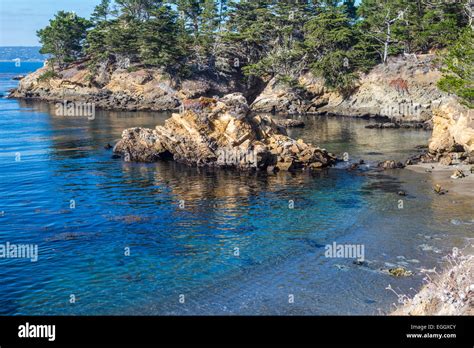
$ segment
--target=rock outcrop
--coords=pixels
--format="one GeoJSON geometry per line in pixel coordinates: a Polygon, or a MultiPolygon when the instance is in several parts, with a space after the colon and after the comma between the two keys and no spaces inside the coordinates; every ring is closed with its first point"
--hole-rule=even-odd
{"type": "Polygon", "coordinates": [[[256,98],[251,107],[254,112],[289,114],[297,114],[316,113],[317,109],[327,103],[322,96],[326,91],[323,80],[315,77],[310,73],[306,73],[298,79],[298,86],[290,86],[288,82],[282,81],[275,77],[267,85],[261,94],[256,98]]]}
{"type": "Polygon", "coordinates": [[[452,99],[442,105],[434,111],[433,124],[433,132],[429,147],[429,153],[443,164],[447,165],[462,161],[469,163],[474,163],[474,110],[463,106],[453,97],[452,99]]]}
{"type": "Polygon", "coordinates": [[[269,82],[264,90],[252,104],[252,110],[260,112],[278,112],[286,114],[305,113],[340,115],[354,117],[378,117],[391,120],[394,124],[404,124],[403,128],[407,128],[411,124],[422,124],[421,128],[430,128],[429,124],[423,124],[431,119],[434,110],[446,100],[449,96],[438,89],[436,84],[442,75],[434,54],[390,57],[388,63],[378,65],[366,74],[362,75],[351,94],[344,96],[337,92],[326,88],[322,79],[314,76],[309,72],[302,75],[293,87],[275,78],[269,82]]]}
{"type": "Polygon", "coordinates": [[[71,64],[67,68],[60,70],[56,67],[56,72],[52,75],[49,67],[43,67],[23,78],[16,89],[11,92],[10,97],[17,98],[28,98],[55,102],[67,100],[94,103],[97,108],[119,110],[146,110],[157,111],[176,110],[184,99],[206,96],[221,95],[241,91],[250,94],[255,93],[253,86],[249,89],[241,84],[242,80],[234,76],[212,76],[206,72],[198,72],[186,79],[174,78],[160,69],[149,69],[138,66],[124,67],[117,63],[103,63],[95,71],[91,71],[86,61],[71,64]]]}
{"type": "Polygon", "coordinates": [[[171,159],[191,165],[217,167],[230,167],[241,169],[291,170],[307,168],[315,169],[329,166],[335,162],[336,158],[324,150],[298,140],[294,140],[288,137],[284,129],[276,124],[270,116],[252,115],[243,94],[235,93],[219,99],[203,98],[184,101],[185,111],[174,114],[166,121],[164,126],[158,126],[154,129],[134,128],[125,130],[120,141],[115,145],[114,152],[123,156],[126,161],[152,162],[161,159],[171,159]]]}
{"type": "Polygon", "coordinates": [[[431,119],[434,110],[445,101],[448,96],[437,88],[437,83],[442,75],[434,54],[405,56],[390,57],[386,65],[382,64],[376,66],[369,73],[362,75],[353,93],[345,98],[337,94],[331,93],[324,94],[320,97],[328,100],[327,104],[317,111],[331,114],[348,116],[369,117],[385,117],[397,123],[406,123],[411,122],[422,123],[431,119]]]}
{"type": "Polygon", "coordinates": [[[434,112],[449,96],[438,89],[436,84],[442,75],[435,59],[437,55],[430,54],[406,57],[391,57],[386,65],[382,64],[375,67],[368,73],[361,76],[353,93],[346,97],[323,86],[325,81],[308,72],[303,73],[296,81],[290,82],[276,77],[267,82],[265,87],[260,79],[248,85],[238,71],[221,77],[202,70],[185,79],[174,78],[159,69],[149,69],[139,66],[129,66],[116,62],[105,62],[91,72],[87,61],[74,63],[62,70],[57,69],[54,76],[45,77],[49,68],[45,67],[23,78],[10,97],[33,98],[50,101],[79,100],[86,102],[94,102],[98,108],[126,110],[173,110],[178,108],[183,100],[192,98],[220,96],[230,93],[240,92],[253,101],[251,108],[254,112],[265,113],[300,114],[308,113],[327,114],[362,117],[385,117],[396,123],[407,125],[412,122],[420,124],[430,120],[434,112]]]}

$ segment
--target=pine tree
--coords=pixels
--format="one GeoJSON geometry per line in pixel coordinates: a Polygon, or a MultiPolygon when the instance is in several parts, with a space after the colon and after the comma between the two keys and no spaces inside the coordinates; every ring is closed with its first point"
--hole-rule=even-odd
{"type": "Polygon", "coordinates": [[[53,61],[58,63],[61,68],[69,63],[73,62],[83,56],[83,42],[86,37],[87,29],[91,27],[91,22],[84,18],[78,16],[72,12],[59,11],[50,22],[48,26],[42,29],[38,30],[37,34],[42,45],[40,52],[43,54],[51,54],[53,61]]]}
{"type": "Polygon", "coordinates": [[[306,45],[313,61],[312,66],[312,71],[318,76],[323,77],[329,87],[335,88],[344,93],[348,93],[352,88],[359,69],[358,51],[353,48],[357,42],[356,32],[351,24],[351,19],[348,14],[345,6],[327,6],[314,18],[309,21],[305,26],[306,38],[306,45]]]}
{"type": "Polygon", "coordinates": [[[455,94],[460,97],[464,104],[471,108],[474,108],[474,31],[469,25],[464,30],[459,38],[450,48],[444,58],[445,69],[443,70],[444,76],[438,83],[439,88],[444,91],[455,94]]]}
{"type": "Polygon", "coordinates": [[[359,26],[360,32],[365,38],[367,45],[367,49],[372,48],[378,53],[382,62],[386,63],[389,55],[400,53],[403,46],[396,33],[401,31],[399,28],[407,25],[407,8],[405,0],[362,0],[358,10],[358,14],[363,20],[359,26]]]}
{"type": "Polygon", "coordinates": [[[171,69],[176,67],[182,57],[183,53],[179,51],[179,47],[177,44],[178,25],[176,20],[177,16],[168,6],[163,6],[158,9],[151,11],[149,20],[142,27],[143,31],[140,40],[140,60],[145,64],[162,67],[166,69],[171,69]]]}
{"type": "Polygon", "coordinates": [[[433,0],[427,3],[417,0],[420,4],[417,8],[412,10],[412,15],[409,22],[411,27],[409,39],[414,51],[426,52],[432,48],[441,48],[452,44],[458,37],[463,28],[468,22],[468,20],[463,12],[464,5],[462,1],[456,1],[450,2],[442,0],[433,0]]]}
{"type": "Polygon", "coordinates": [[[258,62],[265,57],[271,49],[271,42],[273,38],[273,34],[274,27],[273,22],[274,16],[271,12],[271,0],[257,0],[253,1],[243,0],[241,1],[233,1],[229,4],[230,9],[226,25],[227,29],[226,33],[223,38],[228,45],[228,49],[231,53],[229,64],[233,64],[237,68],[241,68],[245,71],[250,74],[256,73],[258,62]]]}
{"type": "Polygon", "coordinates": [[[115,0],[116,5],[117,3],[118,8],[122,15],[122,17],[126,17],[132,20],[142,21],[146,21],[151,16],[151,12],[159,7],[163,4],[163,0],[115,0]]]}
{"type": "Polygon", "coordinates": [[[100,4],[96,6],[91,16],[91,21],[96,24],[101,22],[103,21],[107,21],[112,13],[111,4],[111,0],[101,0],[100,4]]]}

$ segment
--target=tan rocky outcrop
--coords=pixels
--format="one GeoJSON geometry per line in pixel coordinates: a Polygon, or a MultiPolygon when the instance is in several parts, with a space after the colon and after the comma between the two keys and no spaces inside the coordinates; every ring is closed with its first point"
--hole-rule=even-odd
{"type": "Polygon", "coordinates": [[[57,101],[66,99],[95,102],[97,107],[108,109],[143,110],[174,110],[186,99],[240,92],[254,100],[250,108],[255,112],[267,113],[274,112],[289,114],[312,113],[324,113],[358,117],[365,116],[382,116],[390,118],[395,122],[424,122],[430,120],[434,109],[449,96],[437,89],[436,83],[442,77],[434,55],[428,55],[390,57],[387,65],[379,64],[368,73],[361,76],[353,93],[347,96],[328,90],[324,84],[324,80],[306,72],[292,82],[276,77],[267,82],[264,88],[256,82],[248,86],[240,75],[219,76],[205,72],[198,72],[186,79],[173,78],[159,69],[149,69],[139,66],[124,67],[116,62],[104,62],[94,72],[90,71],[87,61],[72,64],[65,69],[58,71],[58,76],[43,80],[39,79],[47,70],[43,68],[25,77],[11,96],[57,101]]]}
{"type": "Polygon", "coordinates": [[[265,88],[252,104],[250,108],[255,112],[290,114],[295,114],[314,113],[320,107],[328,103],[328,97],[322,97],[326,92],[323,80],[314,76],[309,72],[302,75],[297,82],[298,86],[289,86],[288,82],[283,81],[276,77],[269,81],[265,88]]]}
{"type": "Polygon", "coordinates": [[[433,110],[448,96],[437,88],[437,82],[442,75],[436,61],[436,55],[428,54],[424,55],[396,56],[390,58],[387,64],[379,64],[368,73],[361,76],[354,92],[346,98],[331,97],[327,105],[319,111],[350,116],[383,116],[397,122],[424,122],[431,119],[433,110]]]}
{"type": "Polygon", "coordinates": [[[450,164],[448,159],[454,159],[465,153],[466,157],[474,157],[474,110],[463,106],[453,97],[434,111],[433,124],[433,132],[429,147],[430,154],[448,156],[451,158],[444,158],[445,164],[450,164]]]}
{"type": "Polygon", "coordinates": [[[141,161],[150,162],[160,159],[171,159],[192,165],[216,167],[230,167],[245,169],[289,170],[307,168],[315,169],[329,166],[335,162],[335,157],[324,150],[298,140],[293,140],[287,136],[285,130],[278,126],[271,117],[251,114],[245,98],[242,94],[234,93],[219,99],[201,98],[184,102],[185,109],[182,113],[174,114],[166,121],[164,126],[158,126],[153,130],[141,128],[134,128],[123,131],[122,139],[114,147],[114,152],[122,155],[126,161],[141,161]]]}
{"type": "Polygon", "coordinates": [[[430,120],[434,109],[449,96],[437,89],[437,83],[442,75],[434,54],[390,57],[387,64],[379,64],[366,74],[362,74],[352,93],[344,96],[337,92],[327,89],[324,85],[324,80],[316,77],[308,72],[299,77],[295,87],[274,78],[268,83],[265,89],[257,98],[252,105],[253,110],[259,112],[306,113],[329,114],[356,117],[386,117],[398,123],[408,123],[413,122],[422,123],[430,120]]]}
{"type": "Polygon", "coordinates": [[[93,102],[97,108],[121,110],[150,110],[155,111],[176,110],[185,99],[203,96],[222,95],[243,89],[239,80],[230,76],[209,76],[204,72],[199,72],[185,79],[176,78],[157,68],[150,69],[139,66],[130,66],[126,68],[115,62],[105,62],[99,65],[93,72],[90,69],[88,60],[71,64],[62,70],[55,66],[56,75],[45,77],[50,67],[44,67],[30,74],[21,80],[18,87],[10,93],[10,97],[36,99],[55,102],[65,100],[70,101],[93,102]]]}

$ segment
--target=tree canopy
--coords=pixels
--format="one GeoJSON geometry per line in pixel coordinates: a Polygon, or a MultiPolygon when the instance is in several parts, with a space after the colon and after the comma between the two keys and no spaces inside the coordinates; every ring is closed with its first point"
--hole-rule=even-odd
{"type": "MultiPolygon", "coordinates": [[[[355,0],[100,0],[89,20],[63,11],[59,12],[47,27],[38,31],[42,46],[42,53],[50,53],[59,64],[64,65],[87,55],[93,66],[107,60],[128,62],[161,68],[175,74],[208,72],[218,76],[236,73],[263,79],[280,77],[293,82],[303,73],[309,70],[325,79],[327,86],[341,90],[349,90],[361,71],[366,71],[376,64],[387,61],[389,56],[404,53],[426,53],[433,49],[453,48],[446,61],[451,73],[449,79],[456,75],[463,80],[449,59],[453,54],[460,59],[468,59],[470,53],[460,54],[455,42],[459,45],[466,40],[466,30],[472,23],[472,14],[468,10],[468,0],[451,1],[439,0],[362,0],[357,6],[355,0]]],[[[445,81],[442,88],[456,88],[445,81]]]]}

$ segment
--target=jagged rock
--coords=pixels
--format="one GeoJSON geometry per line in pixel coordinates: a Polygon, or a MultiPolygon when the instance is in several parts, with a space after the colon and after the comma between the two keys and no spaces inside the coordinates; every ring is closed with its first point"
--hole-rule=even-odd
{"type": "Polygon", "coordinates": [[[417,122],[405,123],[399,123],[389,122],[387,123],[377,123],[368,125],[364,128],[371,129],[401,129],[399,128],[406,129],[418,129],[429,130],[433,129],[431,124],[427,122],[421,123],[417,122]]]}
{"type": "Polygon", "coordinates": [[[166,121],[164,126],[157,126],[154,130],[139,128],[125,130],[120,141],[115,145],[114,152],[120,154],[128,161],[152,162],[164,158],[170,158],[190,165],[224,167],[232,167],[240,169],[253,169],[290,170],[306,168],[314,169],[326,167],[334,163],[336,158],[324,150],[305,143],[301,140],[296,141],[288,137],[283,129],[276,124],[270,116],[251,115],[245,98],[242,94],[234,93],[219,99],[203,98],[183,102],[184,110],[181,114],[174,114],[166,121]]]}
{"type": "Polygon", "coordinates": [[[327,102],[319,100],[317,97],[324,92],[323,81],[320,79],[315,79],[311,74],[307,74],[300,77],[299,82],[300,87],[291,86],[287,81],[283,81],[276,77],[269,81],[266,87],[260,95],[256,98],[251,107],[254,112],[290,114],[303,114],[315,111],[315,103],[319,106],[325,105],[327,102]]]}
{"type": "Polygon", "coordinates": [[[177,110],[183,99],[217,94],[221,95],[237,91],[242,91],[251,94],[255,93],[256,86],[246,86],[236,75],[222,76],[217,77],[213,74],[205,74],[205,72],[197,72],[186,79],[175,78],[159,68],[148,68],[138,65],[127,66],[127,62],[108,59],[98,64],[93,74],[84,61],[72,63],[63,69],[55,66],[56,75],[49,78],[42,78],[50,67],[43,67],[23,78],[16,89],[8,95],[13,98],[27,98],[38,99],[53,102],[68,100],[90,101],[95,103],[96,108],[133,111],[140,110],[162,111],[169,110],[177,110]]]}
{"type": "Polygon", "coordinates": [[[117,143],[113,149],[114,153],[123,155],[124,160],[128,162],[132,161],[139,162],[154,162],[163,157],[166,151],[160,142],[156,133],[152,129],[138,128],[139,127],[125,130],[122,135],[122,140],[117,143]]]}
{"type": "Polygon", "coordinates": [[[409,57],[399,56],[393,56],[389,58],[387,64],[379,64],[366,74],[362,74],[354,91],[347,96],[342,96],[337,93],[327,93],[320,98],[328,98],[328,104],[320,108],[318,112],[334,115],[341,115],[353,117],[386,117],[390,122],[405,123],[423,123],[430,120],[437,104],[444,101],[448,96],[437,88],[436,82],[441,78],[442,74],[436,61],[437,57],[434,53],[409,57]]]}

